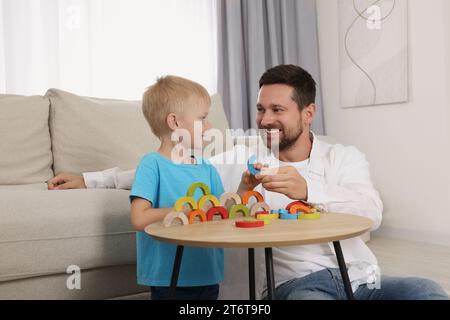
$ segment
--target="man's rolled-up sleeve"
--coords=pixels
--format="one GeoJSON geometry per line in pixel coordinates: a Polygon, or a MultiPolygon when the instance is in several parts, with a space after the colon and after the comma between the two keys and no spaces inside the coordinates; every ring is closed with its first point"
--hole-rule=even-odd
{"type": "Polygon", "coordinates": [[[131,190],[132,185],[134,180],[136,170],[123,170],[117,167],[102,171],[94,172],[89,172],[83,173],[85,184],[88,189],[118,189],[131,190]]]}
{"type": "Polygon", "coordinates": [[[382,220],[383,205],[379,194],[373,185],[370,176],[369,164],[364,154],[352,147],[345,147],[333,154],[329,166],[325,168],[325,173],[323,179],[313,179],[305,177],[307,183],[308,193],[308,202],[320,205],[326,212],[347,213],[368,217],[374,222],[372,230],[378,229],[382,220]]]}

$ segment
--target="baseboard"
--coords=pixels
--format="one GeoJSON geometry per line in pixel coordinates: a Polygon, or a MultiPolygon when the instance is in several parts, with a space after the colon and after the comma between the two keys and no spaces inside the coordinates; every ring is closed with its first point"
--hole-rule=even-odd
{"type": "Polygon", "coordinates": [[[372,232],[372,235],[376,237],[383,237],[396,239],[400,239],[431,244],[437,245],[450,246],[450,234],[444,233],[440,233],[429,231],[423,231],[411,230],[400,228],[391,227],[383,226],[376,231],[372,232]]]}

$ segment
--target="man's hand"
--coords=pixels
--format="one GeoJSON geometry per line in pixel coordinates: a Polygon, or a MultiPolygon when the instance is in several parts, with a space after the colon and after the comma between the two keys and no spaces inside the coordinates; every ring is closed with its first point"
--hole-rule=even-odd
{"type": "Polygon", "coordinates": [[[58,175],[47,181],[48,189],[49,190],[54,190],[75,189],[81,189],[86,188],[85,182],[83,177],[81,176],[66,174],[58,174],[58,175]]]}
{"type": "Polygon", "coordinates": [[[291,199],[296,200],[300,200],[307,201],[308,194],[307,189],[307,185],[306,181],[298,172],[295,168],[290,166],[277,168],[276,174],[266,175],[260,174],[255,177],[257,179],[261,179],[262,186],[268,191],[280,193],[285,195],[291,199]]]}

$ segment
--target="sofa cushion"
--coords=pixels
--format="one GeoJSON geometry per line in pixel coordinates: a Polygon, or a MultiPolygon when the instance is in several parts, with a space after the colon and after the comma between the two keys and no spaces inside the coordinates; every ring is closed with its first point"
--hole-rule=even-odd
{"type": "MultiPolygon", "coordinates": [[[[55,173],[67,172],[79,174],[85,172],[98,171],[114,167],[119,167],[123,169],[134,169],[143,155],[159,148],[159,141],[152,133],[142,113],[140,102],[82,97],[56,89],[51,89],[46,93],[51,103],[50,127],[52,135],[54,166],[55,173]]],[[[210,120],[212,124],[223,131],[228,127],[227,121],[221,103],[220,96],[212,96],[212,107],[210,120]]]]}
{"type": "Polygon", "coordinates": [[[5,281],[49,274],[64,273],[68,265],[76,265],[84,269],[135,263],[135,233],[130,223],[128,191],[120,190],[68,190],[54,191],[42,190],[38,185],[33,188],[24,188],[20,190],[15,187],[0,189],[0,202],[2,206],[0,210],[0,257],[9,257],[0,259],[0,282],[5,281]]]}
{"type": "Polygon", "coordinates": [[[104,170],[104,169],[118,166],[124,169],[134,169],[143,155],[157,148],[159,141],[151,132],[142,114],[140,102],[81,97],[70,93],[55,89],[50,89],[47,93],[51,103],[50,127],[52,136],[54,163],[54,173],[66,172],[79,174],[83,172],[104,170]]]}
{"type": "Polygon", "coordinates": [[[0,95],[0,185],[40,183],[45,181],[53,176],[52,165],[52,158],[50,134],[48,125],[49,113],[49,100],[41,96],[32,96],[0,95]]]}
{"type": "Polygon", "coordinates": [[[224,111],[222,102],[221,97],[219,94],[215,94],[211,96],[211,106],[210,111],[208,116],[208,120],[213,128],[217,128],[218,129],[223,133],[225,134],[226,130],[229,129],[229,125],[224,111]]]}

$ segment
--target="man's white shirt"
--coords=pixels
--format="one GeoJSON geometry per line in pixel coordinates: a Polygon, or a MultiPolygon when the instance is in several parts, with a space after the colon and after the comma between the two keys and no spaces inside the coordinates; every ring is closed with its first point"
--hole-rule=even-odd
{"type": "MultiPolygon", "coordinates": [[[[374,223],[373,230],[377,229],[381,224],[383,206],[378,193],[373,186],[370,178],[369,165],[363,153],[352,147],[346,147],[338,144],[332,145],[322,141],[313,135],[313,143],[310,158],[304,161],[296,163],[283,163],[271,156],[269,166],[279,165],[295,167],[300,174],[306,179],[308,191],[308,202],[319,205],[324,211],[338,213],[349,213],[370,218],[374,223]]],[[[273,253],[275,280],[277,286],[291,279],[303,277],[326,268],[338,268],[333,244],[323,244],[277,248],[273,248],[273,253]]],[[[376,258],[361,238],[357,237],[340,242],[354,291],[362,284],[370,284],[379,280],[379,271],[376,258]]],[[[245,146],[239,145],[232,150],[209,159],[212,164],[216,167],[222,179],[225,190],[231,192],[237,190],[242,174],[246,168],[246,163],[226,164],[224,159],[235,158],[236,154],[252,154],[245,146]]],[[[83,173],[87,188],[111,188],[130,189],[134,178],[135,170],[122,171],[119,167],[99,172],[83,173]]],[[[270,192],[259,186],[255,190],[263,194],[266,203],[272,208],[277,209],[284,208],[293,200],[281,194],[270,192]]]]}

